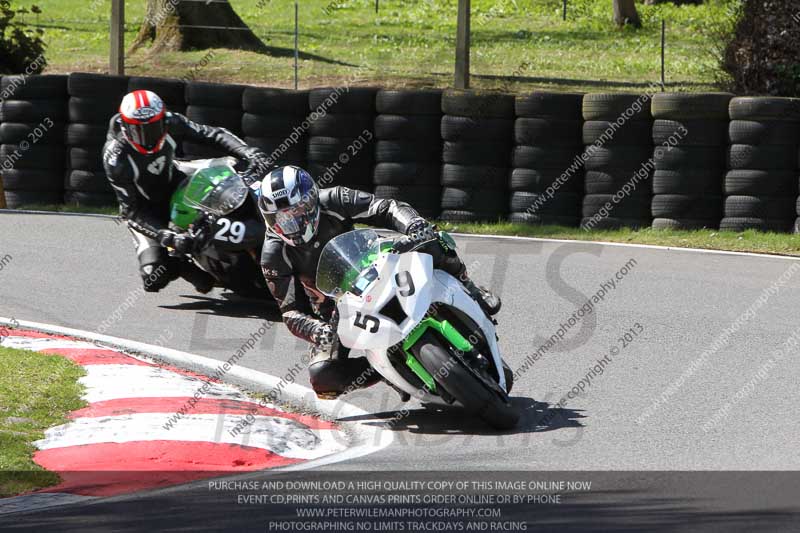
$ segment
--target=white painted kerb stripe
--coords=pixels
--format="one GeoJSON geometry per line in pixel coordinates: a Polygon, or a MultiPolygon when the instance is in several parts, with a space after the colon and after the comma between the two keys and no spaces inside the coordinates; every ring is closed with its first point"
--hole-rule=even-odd
{"type": "Polygon", "coordinates": [[[9,348],[36,351],[45,351],[49,349],[90,349],[94,350],[103,349],[93,344],[82,341],[78,341],[62,339],[42,338],[27,337],[21,336],[8,336],[0,341],[0,345],[9,348]]]}
{"type": "Polygon", "coordinates": [[[207,383],[197,378],[190,377],[157,367],[134,365],[103,364],[103,365],[84,365],[87,375],[78,380],[87,388],[84,397],[89,403],[126,398],[181,397],[191,397],[205,388],[200,397],[215,399],[228,399],[244,401],[254,401],[234,387],[223,383],[207,383]]]}
{"type": "Polygon", "coordinates": [[[79,418],[69,423],[46,430],[44,439],[33,443],[41,450],[104,443],[119,443],[149,441],[179,441],[225,443],[260,448],[287,458],[311,460],[342,451],[347,448],[346,437],[337,430],[313,430],[295,421],[283,417],[255,416],[252,424],[239,434],[231,436],[230,432],[244,417],[240,415],[224,415],[212,414],[186,415],[173,427],[165,430],[164,425],[173,414],[167,413],[139,413],[127,415],[95,418],[79,418]]]}

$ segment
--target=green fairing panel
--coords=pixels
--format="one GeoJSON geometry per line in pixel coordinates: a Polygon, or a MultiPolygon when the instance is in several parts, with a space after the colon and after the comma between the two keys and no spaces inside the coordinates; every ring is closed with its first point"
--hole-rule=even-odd
{"type": "Polygon", "coordinates": [[[224,216],[236,209],[244,202],[247,194],[247,187],[238,177],[233,169],[228,166],[213,166],[198,170],[190,179],[184,180],[172,196],[171,203],[171,220],[177,226],[185,230],[195,221],[202,210],[208,211],[220,216],[224,216]]]}
{"type": "Polygon", "coordinates": [[[462,352],[472,351],[473,347],[465,337],[454,327],[447,321],[439,321],[431,317],[422,321],[411,333],[403,343],[403,349],[406,355],[406,363],[409,367],[423,382],[432,391],[436,391],[435,379],[414,356],[411,352],[411,348],[415,345],[428,329],[433,329],[442,335],[453,347],[462,352]]]}
{"type": "Polygon", "coordinates": [[[197,209],[187,204],[185,197],[186,187],[190,181],[187,177],[180,185],[173,194],[171,200],[171,213],[170,217],[173,224],[184,230],[188,230],[189,226],[196,220],[199,213],[197,209]]]}
{"type": "Polygon", "coordinates": [[[192,177],[187,187],[185,196],[187,202],[202,205],[215,188],[228,178],[236,174],[230,167],[224,166],[215,166],[199,169],[192,177]]]}

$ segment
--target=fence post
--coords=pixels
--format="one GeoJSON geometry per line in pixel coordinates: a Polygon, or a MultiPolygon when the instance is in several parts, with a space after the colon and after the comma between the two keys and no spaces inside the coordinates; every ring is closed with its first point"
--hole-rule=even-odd
{"type": "Polygon", "coordinates": [[[455,88],[460,89],[465,89],[469,88],[470,50],[470,0],[459,0],[458,6],[457,29],[456,63],[455,68],[455,88]]]}
{"type": "Polygon", "coordinates": [[[661,44],[661,84],[662,92],[666,91],[665,90],[665,55],[666,33],[666,26],[665,19],[662,19],[661,44]]]}
{"type": "Polygon", "coordinates": [[[125,70],[124,59],[124,0],[112,0],[110,27],[110,73],[113,75],[124,75],[125,70]]]}
{"type": "Polygon", "coordinates": [[[295,1],[295,25],[294,32],[295,30],[294,51],[294,89],[298,91],[299,81],[298,67],[299,51],[299,5],[297,1],[295,1]]]}

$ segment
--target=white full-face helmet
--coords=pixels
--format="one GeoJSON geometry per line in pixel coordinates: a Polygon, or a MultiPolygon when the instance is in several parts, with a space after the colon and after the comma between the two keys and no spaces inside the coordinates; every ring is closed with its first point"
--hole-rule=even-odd
{"type": "Polygon", "coordinates": [[[273,170],[262,179],[258,205],[268,228],[281,239],[291,246],[299,246],[309,243],[317,233],[320,217],[319,188],[309,173],[297,166],[284,166],[273,170]]]}

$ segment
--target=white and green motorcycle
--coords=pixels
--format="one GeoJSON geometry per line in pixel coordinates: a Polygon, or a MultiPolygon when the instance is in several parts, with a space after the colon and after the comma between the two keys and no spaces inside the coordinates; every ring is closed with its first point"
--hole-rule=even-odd
{"type": "MultiPolygon", "coordinates": [[[[394,249],[394,239],[381,237],[375,230],[364,229],[345,233],[331,240],[322,251],[317,270],[317,289],[335,300],[338,314],[337,332],[343,345],[355,350],[364,350],[371,365],[407,399],[412,396],[424,403],[459,405],[497,429],[510,429],[517,425],[519,413],[511,404],[508,394],[512,386],[512,373],[500,356],[494,323],[468,294],[459,281],[448,273],[434,269],[432,255],[413,250],[398,254],[394,249]]],[[[445,245],[456,247],[451,237],[443,232],[438,236],[445,245]]]]}

